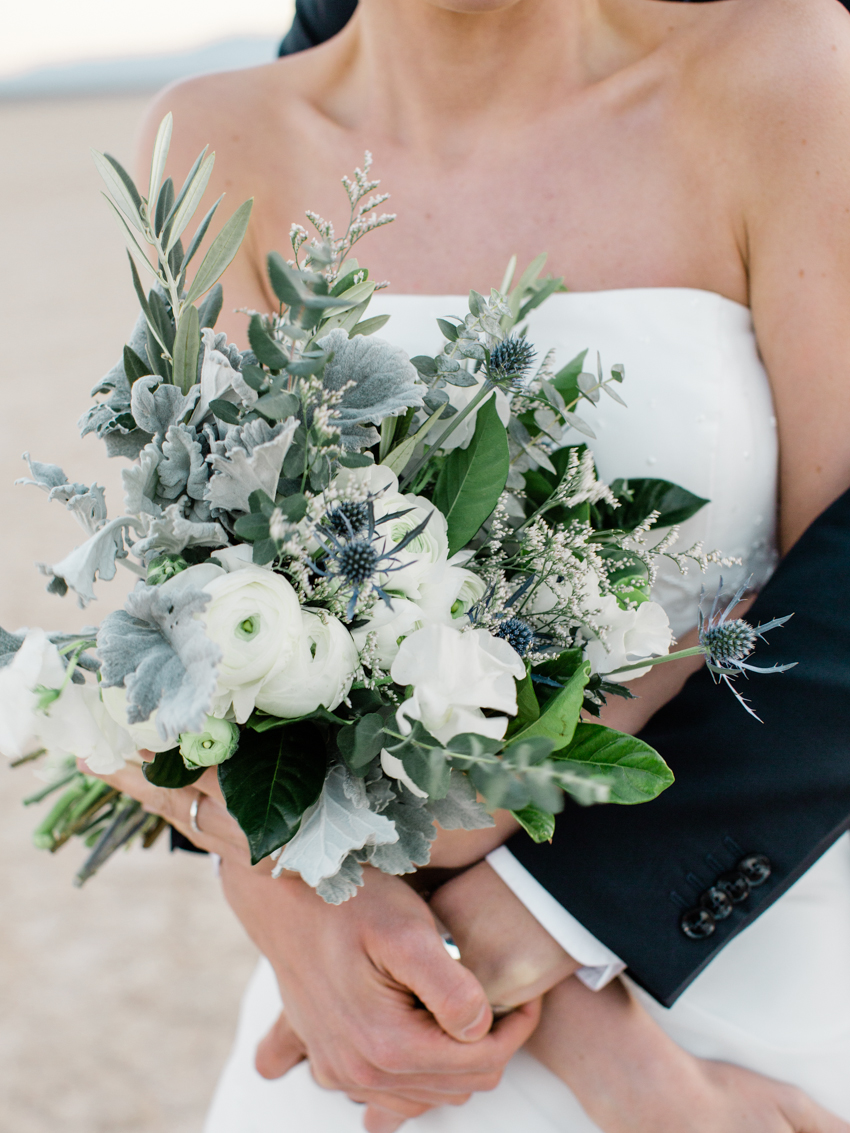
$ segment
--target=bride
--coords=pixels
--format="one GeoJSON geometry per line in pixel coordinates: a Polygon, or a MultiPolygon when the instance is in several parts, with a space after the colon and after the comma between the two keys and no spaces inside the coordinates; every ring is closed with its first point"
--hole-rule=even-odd
{"type": "MultiPolygon", "coordinates": [[[[370,274],[393,283],[372,305],[393,315],[385,333],[413,353],[429,352],[435,316],[461,312],[465,292],[497,284],[512,254],[525,264],[543,249],[569,288],[534,314],[531,339],[565,360],[588,345],[627,370],[628,421],[614,409],[597,414],[593,447],[602,474],[666,477],[713,501],[692,522],[694,535],[741,559],[758,586],[816,516],[850,485],[850,389],[844,372],[850,347],[850,149],[850,24],[836,0],[729,0],[697,5],[654,0],[362,0],[354,19],[329,43],[265,67],[196,79],[167,91],[151,110],[141,160],[147,167],[155,122],[175,112],[173,154],[187,169],[199,146],[211,140],[218,157],[208,195],[256,198],[251,232],[225,283],[229,307],[271,310],[261,263],[266,249],[286,247],[289,227],[308,207],[333,218],[339,211],[338,177],[370,151],[400,219],[370,237],[370,274]]],[[[444,952],[425,901],[401,880],[374,872],[354,901],[328,908],[299,881],[245,868],[243,849],[209,779],[200,810],[195,790],[158,795],[127,770],[115,780],[167,815],[198,844],[220,853],[227,897],[266,957],[246,997],[238,1042],[208,1120],[207,1133],[344,1132],[360,1126],[382,1133],[409,1118],[421,1130],[656,1131],[827,1133],[850,1128],[816,1103],[850,1116],[846,1068],[850,1050],[850,844],[845,837],[771,910],[728,946],[668,1013],[644,997],[651,1018],[618,980],[593,994],[571,974],[604,970],[606,948],[580,928],[562,935],[533,906],[522,869],[505,848],[437,891],[435,903],[496,1002],[528,1004],[492,1024],[480,983],[444,952]],[[274,1078],[307,1054],[308,1063],[269,1083],[253,1070],[254,1050],[280,1011],[279,985],[286,1008],[257,1056],[264,1075],[274,1078]],[[805,1086],[815,1102],[767,1078],[704,1058],[723,1060],[805,1086]],[[540,993],[554,986],[527,1051],[516,1053],[538,1024],[540,993]],[[812,971],[822,974],[817,1001],[803,992],[812,971]]],[[[640,699],[612,709],[607,723],[634,732],[685,682],[685,666],[663,666],[641,682],[640,699]]],[[[684,646],[694,625],[701,578],[664,576],[658,593],[684,646]]],[[[501,814],[493,842],[478,833],[439,839],[434,864],[455,867],[475,863],[513,832],[501,814]]],[[[218,327],[242,344],[247,320],[235,310],[218,327]]],[[[621,969],[611,955],[597,988],[621,969]]]]}

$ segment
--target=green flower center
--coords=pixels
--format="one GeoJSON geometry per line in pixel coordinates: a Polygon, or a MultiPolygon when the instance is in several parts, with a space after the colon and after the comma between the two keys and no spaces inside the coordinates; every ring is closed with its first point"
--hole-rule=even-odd
{"type": "Polygon", "coordinates": [[[236,635],[244,640],[249,640],[256,636],[260,629],[261,620],[259,614],[252,615],[240,622],[236,628],[236,635]]]}

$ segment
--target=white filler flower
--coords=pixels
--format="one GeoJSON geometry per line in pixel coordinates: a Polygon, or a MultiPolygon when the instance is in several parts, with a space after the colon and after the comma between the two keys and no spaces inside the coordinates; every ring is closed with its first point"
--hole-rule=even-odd
{"type": "Polygon", "coordinates": [[[392,679],[403,686],[413,685],[413,695],[402,703],[397,712],[397,721],[401,732],[408,733],[411,729],[410,720],[419,720],[429,733],[444,743],[459,733],[472,732],[496,738],[503,738],[508,722],[507,715],[485,717],[482,708],[489,708],[512,715],[517,711],[515,680],[525,675],[525,664],[510,644],[480,629],[463,632],[444,625],[431,625],[415,632],[403,641],[391,670],[392,679]]]}

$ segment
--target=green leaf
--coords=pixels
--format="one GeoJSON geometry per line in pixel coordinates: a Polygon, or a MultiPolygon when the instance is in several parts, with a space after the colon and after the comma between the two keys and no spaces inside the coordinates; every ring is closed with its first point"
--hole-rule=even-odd
{"type": "Polygon", "coordinates": [[[297,523],[305,517],[307,510],[307,500],[306,496],[300,493],[296,493],[281,500],[277,507],[286,519],[293,523],[297,523]]]}
{"type": "Polygon", "coordinates": [[[158,277],[154,268],[147,256],[145,249],[133,232],[123,213],[105,192],[103,196],[117,220],[129,247],[139,254],[141,263],[157,282],[158,277]]]}
{"type": "Polygon", "coordinates": [[[507,433],[498,416],[494,396],[483,402],[478,410],[474,434],[467,449],[457,448],[451,451],[442,468],[434,491],[433,502],[446,517],[448,528],[449,554],[453,555],[470,541],[493,511],[505,486],[510,464],[507,433]]]}
{"type": "Polygon", "coordinates": [[[261,489],[257,489],[251,493],[248,498],[249,506],[251,513],[259,513],[264,515],[270,517],[274,509],[275,505],[270,496],[261,489]]]}
{"type": "Polygon", "coordinates": [[[453,342],[458,339],[458,331],[455,325],[442,318],[438,318],[437,321],[439,327],[445,338],[453,342]]]}
{"type": "Polygon", "coordinates": [[[237,821],[248,839],[253,865],[287,842],[296,833],[304,811],[316,801],[322,789],[327,763],[324,739],[318,727],[307,721],[263,733],[249,729],[243,730],[237,752],[219,767],[219,780],[229,811],[237,821]]]}
{"type": "Polygon", "coordinates": [[[167,112],[159,126],[153,149],[149,187],[148,202],[151,209],[155,207],[160,183],[164,172],[171,141],[173,125],[173,118],[171,112],[167,112]]]}
{"type": "Polygon", "coordinates": [[[117,160],[107,154],[92,150],[93,159],[115,202],[127,218],[140,233],[144,229],[140,214],[142,200],[132,180],[117,160]]]}
{"type": "Polygon", "coordinates": [[[154,761],[143,763],[143,774],[148,781],[163,788],[176,789],[190,785],[197,781],[203,773],[205,768],[189,770],[185,765],[178,747],[166,751],[156,754],[154,761]]]}
{"type": "Polygon", "coordinates": [[[203,158],[203,153],[187,179],[175,203],[171,219],[167,223],[168,234],[166,246],[166,251],[170,250],[185,229],[194,214],[207,187],[212,171],[216,155],[210,154],[203,158]]]}
{"type": "Polygon", "coordinates": [[[254,390],[258,392],[262,390],[267,380],[267,375],[260,367],[249,364],[244,364],[241,371],[243,379],[254,390]]]}
{"type": "Polygon", "coordinates": [[[417,446],[425,437],[436,422],[441,418],[442,410],[438,410],[431,415],[418,430],[414,435],[408,437],[382,460],[381,464],[389,468],[399,476],[413,456],[417,446]]]}
{"type": "Polygon", "coordinates": [[[433,357],[429,356],[419,355],[411,358],[410,360],[419,373],[427,378],[435,377],[438,372],[436,363],[433,357]]]}
{"type": "Polygon", "coordinates": [[[184,305],[180,317],[174,342],[173,371],[173,382],[185,395],[197,380],[197,369],[200,344],[200,334],[199,313],[196,307],[184,305]]]}
{"type": "Polygon", "coordinates": [[[539,306],[554,293],[565,289],[563,285],[563,277],[554,277],[550,276],[534,285],[532,295],[521,307],[517,316],[517,322],[524,320],[532,310],[539,306]]]}
{"type": "Polygon", "coordinates": [[[150,372],[150,368],[148,363],[139,357],[131,347],[125,345],[123,353],[123,361],[125,373],[130,386],[140,377],[147,376],[150,372]]]}
{"type": "Polygon", "coordinates": [[[350,338],[359,335],[367,336],[376,332],[380,329],[388,322],[391,317],[387,314],[372,317],[357,323],[350,333],[350,338]]]}
{"type": "Polygon", "coordinates": [[[451,778],[451,764],[443,744],[427,732],[420,721],[414,721],[411,733],[402,739],[386,737],[383,745],[391,755],[402,760],[405,770],[415,784],[432,798],[437,799],[444,798],[449,790],[451,778]]]}
{"type": "Polygon", "coordinates": [[[517,695],[517,714],[509,723],[507,735],[511,735],[537,720],[540,715],[540,708],[530,674],[526,673],[523,679],[516,681],[517,695]]]}
{"type": "Polygon", "coordinates": [[[240,516],[234,523],[234,530],[240,537],[252,543],[258,540],[267,540],[269,536],[269,518],[260,513],[252,513],[247,515],[240,516]]]}
{"type": "Polygon", "coordinates": [[[655,798],[674,782],[674,776],[658,752],[638,738],[618,732],[601,725],[582,722],[576,727],[572,743],[562,754],[552,757],[559,763],[573,764],[592,771],[610,782],[609,802],[629,805],[645,802],[655,798]]]}
{"type": "Polygon", "coordinates": [[[533,803],[519,810],[511,811],[514,817],[536,843],[551,842],[555,831],[555,815],[543,810],[533,803]]]}
{"type": "Polygon", "coordinates": [[[193,303],[214,285],[233,260],[243,240],[250,218],[253,202],[253,197],[242,204],[224,225],[207,252],[196,274],[186,297],[187,303],[193,303]]]}
{"type": "Polygon", "coordinates": [[[631,530],[643,523],[650,513],[657,510],[661,513],[655,523],[655,527],[665,527],[681,524],[710,502],[673,483],[661,479],[638,478],[628,480],[618,479],[610,486],[620,502],[616,509],[601,501],[595,507],[595,517],[601,529],[618,528],[624,530],[631,530]]]}
{"type": "Polygon", "coordinates": [[[554,741],[554,750],[560,750],[571,742],[578,723],[583,703],[583,692],[590,675],[590,662],[583,662],[561,690],[549,700],[538,719],[524,728],[512,738],[516,740],[537,737],[546,737],[554,741]]]}
{"type": "Polygon", "coordinates": [[[223,290],[220,283],[214,286],[201,304],[198,312],[200,328],[213,328],[221,311],[223,303],[223,290]]]}
{"type": "Polygon", "coordinates": [[[282,304],[298,309],[302,304],[303,286],[297,272],[290,267],[278,252],[270,252],[267,257],[267,267],[270,283],[275,295],[282,304]]]}
{"type": "Polygon", "coordinates": [[[168,176],[163,183],[156,201],[154,220],[155,230],[157,235],[161,234],[165,222],[172,209],[174,202],[174,187],[172,178],[168,176]]]}
{"type": "Polygon", "coordinates": [[[173,349],[176,330],[174,323],[162,297],[158,291],[152,289],[148,294],[148,307],[154,321],[152,327],[158,340],[163,344],[166,351],[171,354],[173,349]]]}
{"type": "Polygon", "coordinates": [[[374,462],[370,454],[349,452],[342,454],[339,459],[339,464],[344,467],[349,468],[361,468],[371,466],[374,462]]]}
{"type": "Polygon", "coordinates": [[[240,412],[237,406],[230,402],[222,399],[212,399],[208,405],[217,418],[229,424],[238,424],[240,420],[240,412]]]}
{"type": "Polygon", "coordinates": [[[197,251],[209,227],[211,221],[224,195],[225,194],[221,194],[208,211],[196,230],[186,252],[183,263],[183,271],[187,268],[189,263],[197,251]]]}
{"type": "Polygon", "coordinates": [[[253,408],[266,417],[272,420],[278,421],[298,414],[301,407],[301,400],[296,394],[285,392],[278,392],[263,395],[254,404],[253,408]]]}
{"type": "Polygon", "coordinates": [[[377,713],[367,713],[355,725],[342,728],[337,737],[338,747],[351,771],[355,773],[363,773],[368,765],[379,755],[385,743],[384,718],[377,713]]]}
{"type": "Polygon", "coordinates": [[[285,368],[289,360],[287,356],[272,338],[266,329],[261,315],[255,313],[251,318],[249,325],[248,336],[251,348],[259,361],[273,370],[279,371],[285,368]]]}
{"type": "Polygon", "coordinates": [[[551,384],[559,391],[568,407],[574,403],[580,396],[577,381],[578,375],[583,371],[585,359],[588,352],[586,349],[577,355],[560,370],[554,377],[551,384]]]}

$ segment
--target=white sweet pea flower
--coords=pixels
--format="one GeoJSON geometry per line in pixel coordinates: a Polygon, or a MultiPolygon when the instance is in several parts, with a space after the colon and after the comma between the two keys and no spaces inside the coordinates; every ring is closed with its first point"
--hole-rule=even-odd
{"type": "Polygon", "coordinates": [[[145,749],[156,753],[172,749],[177,745],[173,737],[163,741],[155,724],[155,712],[151,714],[148,720],[138,723],[130,723],[127,718],[127,690],[121,686],[101,687],[100,694],[105,713],[124,731],[131,737],[136,751],[145,749]]]}
{"type": "MultiPolygon", "coordinates": [[[[586,628],[582,631],[587,641],[585,652],[593,673],[615,673],[619,669],[643,659],[668,654],[673,638],[668,618],[662,607],[653,601],[643,602],[634,609],[622,609],[614,595],[606,595],[599,600],[599,612],[595,616],[596,622],[604,629],[604,639],[586,628]]],[[[651,666],[630,671],[615,679],[621,682],[635,680],[650,671],[651,666]]]]}
{"type": "Polygon", "coordinates": [[[428,732],[444,743],[457,734],[474,732],[495,738],[503,738],[508,722],[507,716],[485,717],[482,709],[486,707],[514,715],[517,709],[515,680],[524,677],[525,666],[521,658],[506,641],[494,637],[484,630],[461,631],[447,626],[433,625],[417,631],[405,639],[391,668],[392,679],[403,686],[413,685],[414,693],[397,710],[398,728],[406,735],[411,729],[410,720],[420,720],[428,732]]]}
{"type": "Polygon", "coordinates": [[[82,758],[97,773],[109,773],[124,767],[125,757],[135,750],[132,739],[105,714],[96,688],[92,685],[78,685],[66,678],[66,664],[43,630],[30,630],[11,663],[0,670],[0,750],[13,760],[44,748],[54,761],[66,757],[82,758]]]}
{"type": "Polygon", "coordinates": [[[351,634],[357,647],[361,652],[365,647],[369,634],[374,632],[376,639],[376,653],[377,659],[383,668],[388,669],[395,658],[403,640],[417,629],[421,628],[425,620],[419,605],[407,599],[393,596],[391,608],[382,599],[376,603],[368,620],[351,634]]]}
{"type": "MultiPolygon", "coordinates": [[[[465,418],[449,436],[440,448],[445,451],[450,451],[456,448],[468,448],[474,433],[478,411],[490,398],[495,397],[497,415],[506,428],[510,419],[510,401],[503,391],[497,388],[486,398],[465,418]]],[[[445,390],[448,395],[450,405],[459,411],[463,410],[479,392],[485,380],[483,376],[478,378],[476,384],[462,387],[447,384],[445,390]]]]}
{"type": "Polygon", "coordinates": [[[294,652],[285,664],[277,667],[263,684],[256,696],[256,708],[284,719],[293,719],[315,711],[320,705],[332,712],[348,694],[359,664],[358,650],[350,634],[339,620],[324,612],[318,614],[302,609],[301,614],[303,631],[294,652]]]}
{"type": "Polygon", "coordinates": [[[424,625],[433,624],[458,625],[458,619],[463,619],[470,609],[484,597],[486,585],[480,576],[456,564],[455,560],[434,564],[419,586],[420,595],[418,601],[424,625]]]}

